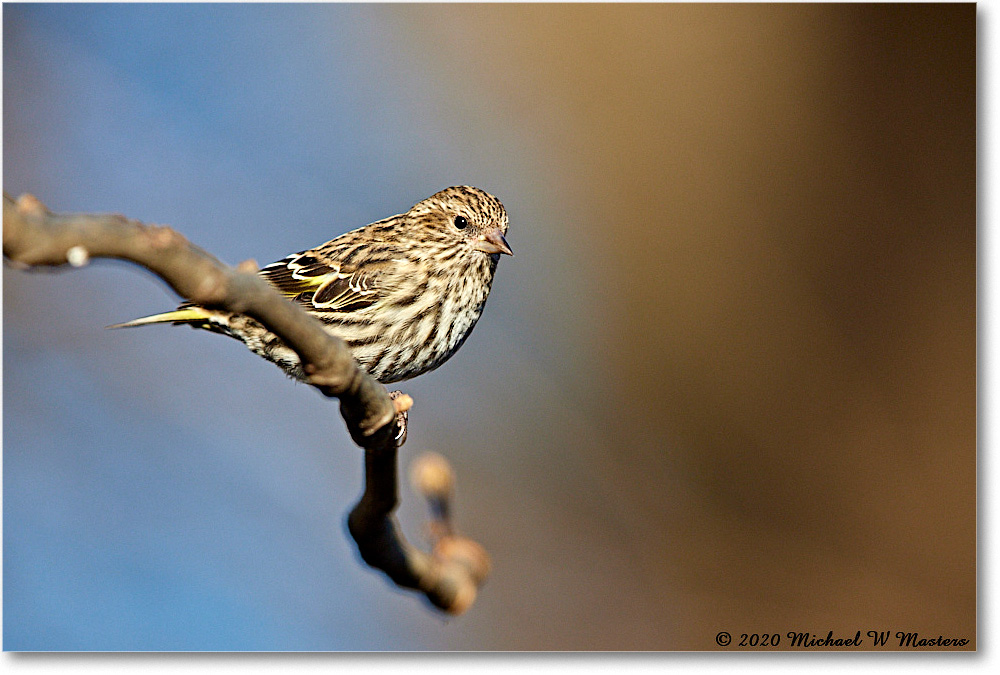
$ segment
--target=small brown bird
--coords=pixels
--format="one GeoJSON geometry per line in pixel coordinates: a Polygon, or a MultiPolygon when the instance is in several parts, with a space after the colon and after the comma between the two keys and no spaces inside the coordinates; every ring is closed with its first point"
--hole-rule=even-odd
{"type": "MultiPolygon", "coordinates": [[[[473,186],[449,187],[414,205],[409,211],[348,232],[316,248],[294,254],[262,268],[259,274],[286,296],[324,323],[328,331],[344,340],[360,366],[382,383],[400,382],[439,367],[464,343],[481,315],[488,296],[500,254],[514,255],[505,238],[509,221],[503,205],[495,197],[473,186]]],[[[244,315],[207,309],[189,302],[172,311],[113,326],[129,327],[160,323],[185,324],[235,337],[257,354],[273,362],[297,380],[305,378],[297,355],[256,321],[244,315]]]]}

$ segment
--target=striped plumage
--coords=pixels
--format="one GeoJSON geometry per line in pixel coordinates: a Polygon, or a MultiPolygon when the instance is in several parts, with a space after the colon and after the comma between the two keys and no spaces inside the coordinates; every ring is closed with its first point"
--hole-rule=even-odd
{"type": "MultiPolygon", "coordinates": [[[[357,362],[379,381],[389,383],[407,379],[441,366],[463,343],[481,315],[501,253],[512,254],[504,237],[509,223],[503,205],[494,196],[471,186],[450,187],[414,205],[409,211],[348,232],[316,248],[297,253],[262,268],[258,274],[321,321],[330,332],[345,340],[357,362]]],[[[256,321],[243,315],[206,309],[187,303],[175,311],[125,323],[122,327],[171,322],[223,333],[243,341],[252,351],[279,365],[291,376],[303,380],[304,374],[296,355],[256,321]]]]}

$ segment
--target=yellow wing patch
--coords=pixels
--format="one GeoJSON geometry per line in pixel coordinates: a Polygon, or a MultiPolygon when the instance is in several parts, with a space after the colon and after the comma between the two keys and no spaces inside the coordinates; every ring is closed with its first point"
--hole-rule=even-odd
{"type": "Polygon", "coordinates": [[[353,311],[374,304],[379,298],[378,288],[375,278],[359,270],[351,270],[334,263],[330,264],[320,261],[312,253],[306,252],[290,256],[283,260],[263,268],[260,273],[264,278],[286,296],[319,311],[332,312],[353,311]]]}

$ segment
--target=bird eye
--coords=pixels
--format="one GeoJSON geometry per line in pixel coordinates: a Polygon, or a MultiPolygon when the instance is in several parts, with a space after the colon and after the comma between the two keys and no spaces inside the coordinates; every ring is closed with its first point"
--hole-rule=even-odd
{"type": "Polygon", "coordinates": [[[462,216],[456,216],[454,220],[454,224],[457,229],[464,230],[468,226],[468,222],[466,218],[462,216]]]}

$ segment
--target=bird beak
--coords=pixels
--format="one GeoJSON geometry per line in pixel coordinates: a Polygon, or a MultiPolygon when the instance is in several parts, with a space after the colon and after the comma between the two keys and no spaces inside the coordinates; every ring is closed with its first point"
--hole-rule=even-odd
{"type": "Polygon", "coordinates": [[[474,249],[490,254],[501,253],[513,256],[513,252],[508,244],[499,228],[493,228],[484,232],[477,237],[474,244],[474,249]]]}

